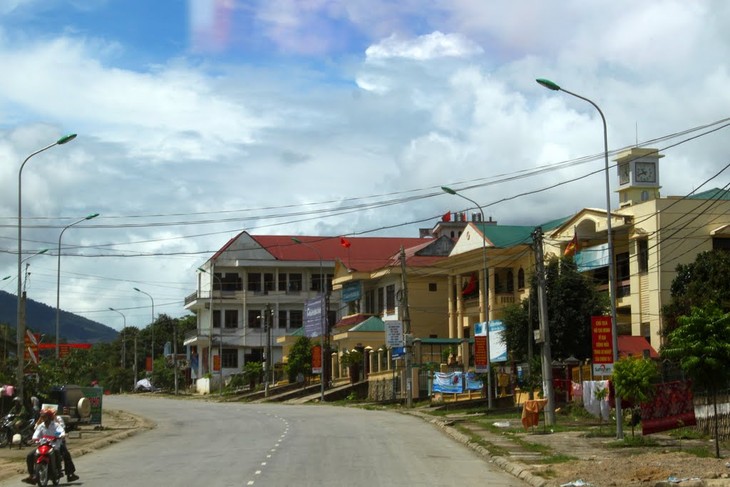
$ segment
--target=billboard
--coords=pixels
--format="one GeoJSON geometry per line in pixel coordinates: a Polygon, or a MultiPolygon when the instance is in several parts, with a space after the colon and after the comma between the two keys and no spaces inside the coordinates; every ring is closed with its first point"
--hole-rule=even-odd
{"type": "Polygon", "coordinates": [[[504,336],[505,326],[502,320],[489,320],[489,350],[490,362],[503,362],[507,361],[507,348],[504,336]]]}
{"type": "Polygon", "coordinates": [[[613,340],[611,320],[611,316],[591,316],[593,368],[594,375],[612,375],[613,369],[613,340]]]}

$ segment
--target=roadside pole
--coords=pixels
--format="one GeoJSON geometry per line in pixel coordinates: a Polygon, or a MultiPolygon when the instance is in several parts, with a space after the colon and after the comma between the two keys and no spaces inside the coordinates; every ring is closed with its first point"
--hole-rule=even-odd
{"type": "Polygon", "coordinates": [[[401,246],[400,253],[401,268],[402,288],[402,297],[401,301],[402,309],[402,319],[404,326],[405,340],[405,353],[406,389],[406,404],[408,408],[412,408],[412,344],[411,327],[408,302],[407,275],[406,274],[406,254],[403,246],[401,246]]]}
{"type": "Polygon", "coordinates": [[[540,328],[537,343],[542,343],[542,360],[543,390],[547,403],[545,407],[545,420],[547,425],[551,426],[555,424],[555,410],[552,369],[551,347],[546,297],[544,260],[543,249],[543,233],[541,227],[536,227],[532,235],[534,243],[536,258],[536,269],[538,284],[538,307],[540,328]]]}

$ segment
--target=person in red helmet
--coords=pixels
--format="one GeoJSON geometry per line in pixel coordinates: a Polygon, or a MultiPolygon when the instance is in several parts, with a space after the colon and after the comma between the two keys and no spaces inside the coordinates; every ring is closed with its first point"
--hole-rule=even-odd
{"type": "MultiPolygon", "coordinates": [[[[63,437],[65,437],[65,430],[59,423],[55,421],[55,410],[46,408],[41,411],[40,421],[36,427],[33,436],[34,441],[39,440],[45,436],[51,436],[57,438],[53,442],[53,450],[54,462],[60,465],[56,456],[59,454],[63,437]]],[[[36,449],[32,449],[26,457],[27,468],[29,476],[21,481],[30,484],[34,484],[38,481],[34,475],[34,466],[36,458],[36,449]]]]}

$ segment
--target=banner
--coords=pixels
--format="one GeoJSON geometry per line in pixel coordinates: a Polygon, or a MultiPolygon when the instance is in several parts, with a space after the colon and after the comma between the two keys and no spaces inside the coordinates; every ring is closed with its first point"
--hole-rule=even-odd
{"type": "Polygon", "coordinates": [[[322,374],[322,349],[320,345],[316,345],[312,347],[312,374],[322,374]]]}
{"type": "Polygon", "coordinates": [[[506,342],[504,338],[505,324],[500,320],[489,320],[489,354],[491,363],[498,362],[507,362],[507,351],[506,342]]]}
{"type": "Polygon", "coordinates": [[[325,301],[325,296],[321,294],[320,295],[305,302],[304,315],[304,328],[305,336],[312,338],[320,336],[324,334],[325,301]]]}
{"type": "Polygon", "coordinates": [[[593,368],[594,375],[612,375],[613,371],[613,341],[611,321],[611,316],[591,316],[593,368]]]}
{"type": "Polygon", "coordinates": [[[683,382],[677,381],[656,385],[654,394],[650,403],[641,404],[641,416],[642,434],[646,435],[683,427],[696,425],[696,419],[694,409],[692,389],[689,381],[683,382]]]}
{"type": "Polygon", "coordinates": [[[100,387],[82,387],[81,389],[85,397],[88,398],[91,406],[91,411],[90,424],[102,425],[102,407],[103,389],[100,387]]]}
{"type": "Polygon", "coordinates": [[[434,373],[433,386],[433,392],[452,393],[463,393],[463,387],[461,375],[461,372],[447,373],[440,373],[434,373]]]}
{"type": "Polygon", "coordinates": [[[489,364],[487,359],[488,355],[487,332],[487,323],[485,322],[475,323],[474,340],[474,363],[476,372],[481,373],[486,373],[489,369],[489,364]]]}
{"type": "Polygon", "coordinates": [[[403,329],[402,322],[400,321],[389,320],[384,322],[385,328],[386,338],[386,344],[388,348],[398,348],[404,346],[403,329]]]}

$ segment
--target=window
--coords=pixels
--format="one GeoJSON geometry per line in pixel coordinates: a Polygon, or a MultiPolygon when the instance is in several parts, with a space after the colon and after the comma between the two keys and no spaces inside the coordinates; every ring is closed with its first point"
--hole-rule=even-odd
{"type": "Polygon", "coordinates": [[[290,328],[301,328],[303,323],[303,310],[289,310],[289,315],[290,321],[289,319],[290,328]]]}
{"type": "Polygon", "coordinates": [[[630,279],[629,258],[629,253],[625,252],[616,255],[616,273],[617,281],[622,281],[630,279]]]}
{"type": "Polygon", "coordinates": [[[295,292],[293,293],[301,292],[303,287],[303,281],[301,273],[290,273],[288,276],[288,285],[287,292],[295,292]]]}
{"type": "Polygon", "coordinates": [[[278,313],[278,327],[284,330],[287,326],[287,311],[283,310],[279,310],[278,313]]]}
{"type": "Polygon", "coordinates": [[[507,272],[506,283],[506,290],[509,294],[510,293],[514,292],[514,277],[513,272],[510,268],[507,272]]]}
{"type": "Polygon", "coordinates": [[[396,305],[395,300],[395,284],[389,285],[385,288],[386,297],[385,302],[386,300],[386,309],[391,312],[395,310],[396,305]]]}
{"type": "Polygon", "coordinates": [[[331,290],[331,284],[333,276],[330,274],[322,274],[322,275],[318,272],[312,274],[311,283],[311,290],[319,292],[323,292],[331,290]],[[324,277],[326,287],[323,291],[321,281],[324,277]]]}
{"type": "Polygon", "coordinates": [[[260,310],[248,309],[248,327],[251,328],[258,328],[256,329],[262,328],[262,311],[260,310]]]}
{"type": "Polygon", "coordinates": [[[713,250],[730,250],[730,238],[715,237],[714,236],[712,240],[713,250]]]}
{"type": "Polygon", "coordinates": [[[274,291],[275,287],[274,273],[265,273],[264,276],[264,291],[274,291]]]}
{"type": "Polygon", "coordinates": [[[222,351],[222,368],[238,368],[238,350],[234,348],[224,348],[222,351]]]}
{"type": "Polygon", "coordinates": [[[375,290],[371,289],[364,292],[364,312],[370,314],[375,314],[376,310],[375,299],[375,290]]]}
{"type": "Polygon", "coordinates": [[[518,289],[524,289],[525,287],[525,275],[524,271],[521,267],[518,272],[518,289]]]}
{"type": "Polygon", "coordinates": [[[639,272],[644,273],[648,272],[648,239],[638,239],[637,242],[637,253],[639,272]]]}
{"type": "Polygon", "coordinates": [[[429,282],[428,287],[429,292],[437,292],[438,288],[437,283],[430,283],[429,282]]]}
{"type": "Polygon", "coordinates": [[[247,290],[253,292],[261,292],[262,290],[261,273],[248,273],[247,290]]]}
{"type": "Polygon", "coordinates": [[[240,291],[243,289],[242,284],[242,280],[237,273],[225,273],[221,274],[215,273],[220,278],[215,280],[214,287],[217,291],[221,285],[223,291],[231,292],[240,291]]]}
{"type": "Polygon", "coordinates": [[[214,310],[213,313],[213,326],[214,328],[218,328],[220,327],[221,319],[221,311],[219,310],[214,310]]]}
{"type": "Polygon", "coordinates": [[[227,329],[233,329],[238,328],[238,310],[225,310],[224,315],[224,327],[227,329]]]}

